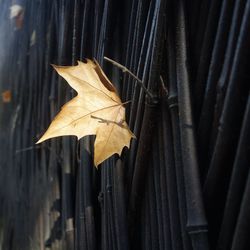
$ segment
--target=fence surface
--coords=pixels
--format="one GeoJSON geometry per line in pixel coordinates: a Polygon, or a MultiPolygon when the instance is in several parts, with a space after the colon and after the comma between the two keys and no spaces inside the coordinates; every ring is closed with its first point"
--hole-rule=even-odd
{"type": "Polygon", "coordinates": [[[250,177],[249,173],[250,141],[250,98],[249,94],[250,50],[250,0],[191,0],[129,0],[125,1],[105,0],[12,0],[0,0],[0,203],[0,249],[5,250],[98,250],[127,249],[160,250],[250,250],[249,234],[250,228],[250,177]],[[116,87],[123,101],[132,100],[126,107],[126,120],[137,138],[132,140],[130,149],[124,149],[121,157],[115,155],[108,159],[97,170],[93,165],[93,146],[94,136],[87,136],[79,141],[74,137],[60,137],[35,145],[63,104],[77,94],[52,69],[51,64],[62,65],[74,65],[85,58],[96,58],[116,87]],[[124,65],[143,81],[154,98],[149,98],[133,78],[103,59],[104,55],[124,65]]]}

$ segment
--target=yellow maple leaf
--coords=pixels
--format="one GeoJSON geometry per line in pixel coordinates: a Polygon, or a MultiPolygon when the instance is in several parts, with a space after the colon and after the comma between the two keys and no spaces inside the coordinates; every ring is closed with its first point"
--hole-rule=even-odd
{"type": "Polygon", "coordinates": [[[37,143],[39,143],[53,137],[68,135],[75,135],[79,139],[87,135],[96,135],[94,147],[94,164],[97,166],[112,155],[116,153],[120,155],[124,146],[129,147],[131,138],[135,137],[133,133],[130,130],[125,120],[125,109],[119,97],[115,88],[106,76],[96,61],[92,61],[88,59],[86,63],[78,61],[78,66],[53,66],[58,73],[60,75],[68,82],[71,87],[77,91],[78,95],[64,105],[59,113],[54,119],[48,129],[42,137],[37,143]]]}

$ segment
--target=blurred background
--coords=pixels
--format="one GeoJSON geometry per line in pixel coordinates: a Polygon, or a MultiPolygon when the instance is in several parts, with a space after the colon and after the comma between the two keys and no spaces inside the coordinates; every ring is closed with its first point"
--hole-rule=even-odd
{"type": "Polygon", "coordinates": [[[250,125],[249,73],[250,69],[250,0],[154,0],[130,0],[124,1],[102,0],[0,0],[0,250],[7,250],[98,250],[127,249],[164,250],[250,250],[250,179],[249,175],[250,125]],[[93,135],[77,141],[75,137],[54,138],[41,144],[35,145],[63,104],[77,94],[53,70],[51,64],[64,65],[75,65],[76,61],[95,57],[116,87],[123,101],[133,100],[126,108],[126,119],[137,138],[131,141],[130,149],[124,149],[121,157],[114,155],[96,169],[93,165],[93,135]],[[148,97],[134,79],[104,59],[104,55],[124,65],[143,81],[154,98],[148,97]]]}

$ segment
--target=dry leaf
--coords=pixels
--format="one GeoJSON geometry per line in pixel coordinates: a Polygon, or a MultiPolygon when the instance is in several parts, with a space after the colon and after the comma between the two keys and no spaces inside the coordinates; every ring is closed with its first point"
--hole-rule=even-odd
{"type": "Polygon", "coordinates": [[[2,99],[3,103],[10,103],[12,98],[12,95],[10,90],[5,90],[7,91],[2,92],[2,99]]]}
{"type": "Polygon", "coordinates": [[[119,97],[115,88],[106,76],[98,64],[90,60],[87,60],[87,64],[79,61],[77,66],[54,66],[55,69],[69,84],[73,88],[77,91],[78,95],[63,106],[61,111],[55,118],[46,132],[38,142],[39,143],[53,137],[68,135],[76,135],[79,139],[87,135],[96,135],[94,150],[94,164],[96,166],[117,152],[120,155],[124,146],[129,147],[131,138],[135,137],[129,128],[125,120],[125,109],[119,97]]]}
{"type": "Polygon", "coordinates": [[[15,4],[11,6],[10,9],[10,19],[12,19],[16,17],[22,13],[23,11],[23,7],[21,5],[15,4]]]}
{"type": "Polygon", "coordinates": [[[10,19],[14,19],[15,21],[16,29],[21,29],[23,25],[24,15],[24,10],[22,6],[17,4],[15,4],[10,7],[10,19]]]}
{"type": "Polygon", "coordinates": [[[33,30],[33,31],[30,38],[30,47],[34,46],[36,42],[36,30],[33,30]]]}

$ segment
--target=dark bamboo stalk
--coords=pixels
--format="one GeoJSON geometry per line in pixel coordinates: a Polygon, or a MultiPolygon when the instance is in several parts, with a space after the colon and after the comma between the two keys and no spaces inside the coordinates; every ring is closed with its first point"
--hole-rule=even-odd
{"type": "MultiPolygon", "coordinates": [[[[171,148],[172,147],[168,146],[165,151],[164,143],[164,139],[170,142],[167,138],[165,132],[166,132],[165,128],[164,119],[164,114],[161,120],[164,123],[159,123],[158,136],[157,150],[159,153],[159,164],[160,170],[159,175],[160,181],[159,179],[160,186],[159,190],[155,192],[159,192],[161,197],[162,211],[162,226],[163,242],[161,242],[162,246],[160,249],[170,249],[180,243],[175,242],[171,241],[177,237],[178,237],[178,222],[175,226],[173,224],[176,219],[179,220],[172,214],[172,205],[170,200],[171,186],[170,182],[169,184],[169,179],[174,176],[168,174],[168,168],[170,167],[168,159],[168,155],[171,159],[171,148]],[[162,196],[162,190],[168,190],[167,196],[162,196]],[[173,235],[173,227],[177,226],[177,229],[173,235]]],[[[171,199],[175,197],[171,197],[171,199]]]]}
{"type": "Polygon", "coordinates": [[[143,119],[143,124],[141,131],[141,138],[139,142],[137,153],[135,168],[132,185],[130,193],[129,214],[129,218],[130,232],[132,232],[135,220],[139,205],[141,201],[141,197],[143,192],[145,175],[146,175],[146,166],[150,152],[151,148],[150,147],[151,141],[154,134],[155,122],[155,115],[157,111],[157,103],[147,103],[145,107],[145,111],[143,119]]]}
{"type": "Polygon", "coordinates": [[[209,154],[211,155],[213,151],[215,142],[217,135],[218,130],[217,129],[219,126],[219,122],[223,107],[225,96],[228,84],[231,69],[237,43],[239,33],[245,5],[246,1],[239,0],[235,3],[234,14],[233,12],[232,22],[230,30],[230,35],[229,35],[227,48],[225,54],[225,58],[222,69],[220,77],[218,81],[217,89],[216,102],[214,110],[213,125],[210,137],[210,141],[209,154]]]}
{"type": "Polygon", "coordinates": [[[160,138],[162,138],[159,143],[164,150],[162,151],[164,155],[164,163],[166,170],[165,176],[167,184],[166,190],[168,195],[169,221],[170,219],[171,237],[172,247],[177,250],[178,249],[183,249],[183,244],[182,239],[179,209],[175,208],[179,208],[178,193],[177,189],[176,176],[174,157],[174,149],[172,144],[173,140],[171,132],[170,117],[167,108],[166,102],[163,102],[162,111],[162,118],[161,123],[163,126],[162,134],[160,138]]]}
{"type": "Polygon", "coordinates": [[[194,135],[190,88],[189,75],[187,69],[187,64],[188,60],[187,56],[185,10],[183,1],[179,1],[176,5],[176,58],[177,84],[179,101],[180,123],[181,144],[182,150],[182,159],[184,171],[185,188],[186,196],[187,220],[187,227],[192,243],[193,249],[208,249],[207,232],[207,223],[204,211],[200,183],[195,140],[194,135]]]}
{"type": "Polygon", "coordinates": [[[211,132],[212,124],[212,119],[213,115],[216,96],[216,89],[218,80],[220,75],[224,60],[225,53],[227,45],[233,10],[235,1],[228,1],[223,1],[221,13],[218,24],[217,32],[214,43],[215,43],[212,53],[211,60],[208,73],[207,82],[205,88],[204,100],[202,105],[201,114],[199,119],[198,130],[198,145],[200,162],[202,167],[201,174],[204,179],[204,176],[207,171],[209,161],[209,157],[208,153],[209,149],[209,145],[208,143],[211,132]]]}
{"type": "Polygon", "coordinates": [[[114,196],[114,210],[115,226],[117,241],[117,245],[118,249],[123,250],[129,249],[129,243],[127,226],[126,215],[126,211],[124,187],[124,165],[121,159],[117,159],[114,169],[114,186],[113,190],[114,196]]]}
{"type": "Polygon", "coordinates": [[[250,191],[250,175],[248,172],[248,176],[246,185],[242,202],[241,207],[236,226],[234,235],[231,249],[234,250],[241,250],[248,249],[250,243],[249,234],[246,232],[249,232],[250,228],[250,215],[249,213],[250,199],[249,195],[250,191]]]}
{"type": "Polygon", "coordinates": [[[241,126],[249,88],[247,83],[248,79],[244,76],[248,70],[247,63],[248,54],[246,53],[248,46],[248,42],[250,38],[249,27],[249,1],[247,3],[244,14],[240,32],[233,62],[230,74],[229,82],[222,113],[220,121],[220,126],[218,129],[218,134],[211,162],[204,187],[204,191],[206,206],[208,212],[209,218],[216,216],[216,220],[213,219],[211,225],[212,230],[211,235],[213,242],[216,242],[218,230],[220,224],[226,196],[235,155],[236,151],[236,147],[241,126]],[[211,204],[211,200],[216,201],[216,203],[211,204]]]}
{"type": "Polygon", "coordinates": [[[220,230],[220,234],[217,246],[217,249],[226,249],[230,248],[233,237],[235,226],[241,204],[242,198],[247,177],[249,168],[248,167],[249,157],[248,146],[250,138],[249,128],[250,116],[250,97],[248,97],[248,102],[241,131],[240,139],[238,144],[238,148],[235,159],[229,189],[223,217],[222,225],[220,230]]]}
{"type": "MultiPolygon", "coordinates": [[[[143,93],[137,89],[134,89],[135,93],[133,95],[133,101],[130,114],[130,119],[129,124],[130,124],[135,127],[134,128],[133,130],[137,137],[138,139],[141,135],[141,127],[143,123],[143,115],[145,107],[144,108],[145,97],[143,93]],[[139,96],[135,95],[137,94],[141,93],[140,94],[139,96]]],[[[146,52],[145,57],[143,57],[140,61],[141,63],[144,59],[145,60],[145,64],[143,65],[139,65],[140,67],[144,66],[143,71],[143,75],[142,79],[145,84],[148,80],[149,81],[147,73],[150,68],[151,61],[150,56],[151,58],[152,54],[151,44],[153,44],[154,31],[155,27],[155,20],[158,14],[157,9],[154,5],[150,5],[151,9],[149,11],[154,13],[148,14],[147,21],[149,22],[150,18],[154,19],[151,26],[149,26],[150,30],[148,41],[148,44],[145,41],[145,46],[147,45],[145,48],[146,52]]],[[[131,149],[132,153],[130,155],[128,162],[128,164],[130,167],[129,171],[128,176],[129,181],[132,182],[134,169],[136,158],[138,143],[138,141],[134,140],[131,145],[131,149]]],[[[145,31],[146,33],[144,37],[146,41],[148,31],[145,31]]],[[[157,82],[160,79],[156,79],[157,82]]]]}
{"type": "MultiPolygon", "coordinates": [[[[209,0],[204,0],[199,2],[201,2],[200,12],[197,14],[198,18],[197,23],[194,23],[193,31],[197,33],[196,34],[193,38],[192,34],[190,37],[190,48],[192,49],[193,53],[193,58],[191,61],[192,65],[191,72],[192,79],[194,80],[196,76],[199,65],[199,60],[200,60],[202,44],[203,44],[204,34],[206,31],[207,21],[208,23],[208,17],[211,6],[211,1],[209,0]]],[[[191,11],[190,15],[196,16],[191,11]]],[[[195,19],[194,16],[193,19],[195,19]]]]}
{"type": "Polygon", "coordinates": [[[83,181],[82,179],[83,184],[83,188],[84,206],[84,211],[83,211],[85,219],[85,224],[84,224],[86,236],[87,245],[87,249],[96,249],[96,233],[94,217],[93,198],[93,186],[92,177],[93,171],[95,171],[93,164],[92,165],[93,160],[90,154],[91,150],[90,143],[90,139],[86,138],[80,148],[82,156],[81,155],[82,160],[82,164],[79,166],[83,168],[83,181]]]}
{"type": "MultiPolygon", "coordinates": [[[[170,111],[173,139],[173,145],[175,165],[176,178],[177,190],[177,194],[179,206],[179,216],[181,227],[182,243],[184,249],[191,249],[191,243],[186,231],[186,203],[184,182],[184,178],[182,162],[181,147],[180,135],[179,120],[178,98],[176,74],[176,57],[173,31],[174,27],[174,23],[173,21],[169,23],[168,36],[168,41],[167,39],[168,44],[167,48],[168,60],[168,86],[169,90],[168,101],[168,106],[170,111]]],[[[170,19],[173,20],[173,17],[170,19]]]]}
{"type": "MultiPolygon", "coordinates": [[[[159,249],[160,245],[159,244],[161,239],[158,237],[160,236],[159,232],[160,228],[158,224],[157,218],[160,214],[159,208],[156,206],[160,203],[159,202],[157,198],[159,197],[159,193],[157,194],[156,195],[157,189],[155,188],[157,184],[154,183],[158,171],[153,171],[152,164],[153,161],[156,160],[156,156],[157,152],[154,153],[156,154],[152,153],[150,159],[151,157],[149,164],[152,166],[149,168],[148,175],[153,178],[149,178],[148,188],[149,204],[149,211],[148,209],[149,215],[148,213],[149,219],[149,224],[151,231],[151,249],[159,249]]],[[[153,137],[156,138],[158,137],[153,137]]]]}
{"type": "Polygon", "coordinates": [[[206,80],[210,63],[215,36],[216,35],[217,25],[219,18],[222,1],[213,0],[210,4],[209,12],[206,26],[205,33],[203,38],[201,51],[200,54],[198,67],[196,76],[194,89],[195,103],[194,115],[195,123],[197,122],[200,116],[200,112],[206,86],[206,80]]]}

